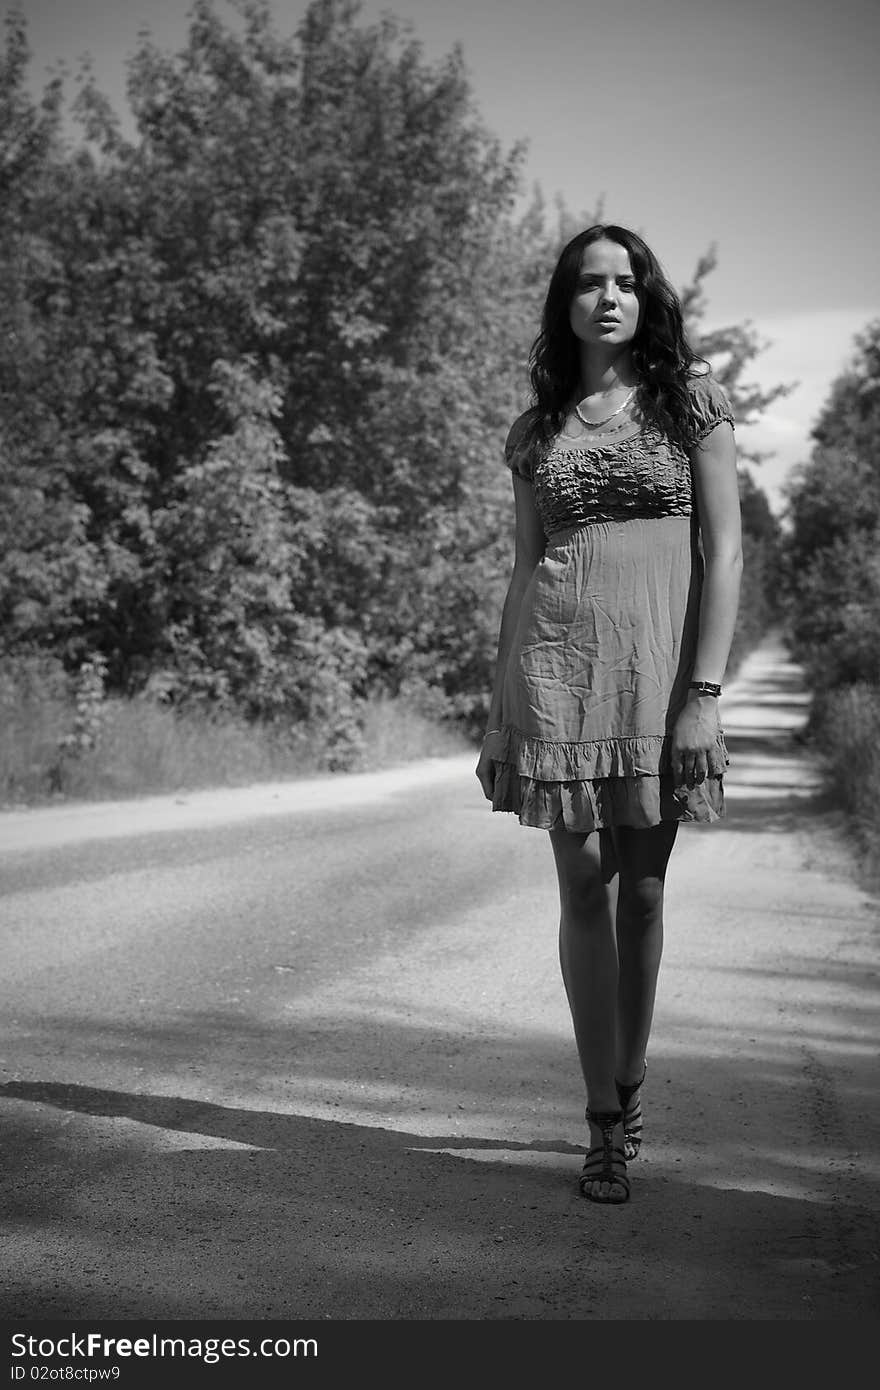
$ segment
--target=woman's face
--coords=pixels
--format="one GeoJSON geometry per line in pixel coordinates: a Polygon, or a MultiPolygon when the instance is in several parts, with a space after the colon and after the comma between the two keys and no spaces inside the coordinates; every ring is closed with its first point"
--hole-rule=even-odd
{"type": "Polygon", "coordinates": [[[570,307],[570,324],[575,335],[582,343],[621,346],[632,341],[638,329],[641,305],[628,251],[621,245],[611,240],[599,240],[587,246],[582,254],[578,285],[570,307]]]}

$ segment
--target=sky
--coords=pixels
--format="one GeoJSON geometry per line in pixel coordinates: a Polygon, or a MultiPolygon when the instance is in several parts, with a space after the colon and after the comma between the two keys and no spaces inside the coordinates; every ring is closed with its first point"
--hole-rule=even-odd
{"type": "MultiPolygon", "coordinates": [[[[753,473],[778,513],[790,468],[810,455],[809,431],[832,383],[852,356],[855,335],[880,314],[880,180],[877,176],[880,112],[876,67],[880,44],[880,4],[873,0],[570,0],[362,0],[364,23],[388,12],[407,22],[433,62],[460,44],[480,116],[505,149],[524,141],[523,200],[538,186],[549,204],[558,196],[573,213],[588,219],[601,200],[605,216],[644,235],[678,289],[689,281],[700,256],[714,244],[719,264],[706,281],[706,328],[750,322],[767,348],[746,368],[746,379],[766,388],[785,381],[797,387],[770,407],[758,425],[737,431],[744,446],[774,452],[753,473]]],[[[125,61],[144,29],[160,47],[175,50],[185,41],[189,0],[18,0],[28,21],[33,81],[40,86],[60,60],[73,72],[88,53],[99,85],[125,119],[125,61]]],[[[279,32],[290,35],[303,17],[307,0],[270,0],[279,32]]],[[[219,14],[232,18],[227,0],[214,0],[219,14]]]]}

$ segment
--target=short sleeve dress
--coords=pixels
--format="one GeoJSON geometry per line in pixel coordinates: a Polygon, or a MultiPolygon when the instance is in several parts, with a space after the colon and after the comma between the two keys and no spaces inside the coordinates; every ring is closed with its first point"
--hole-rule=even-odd
{"type": "MultiPolygon", "coordinates": [[[[557,438],[538,450],[528,445],[527,414],[514,423],[505,449],[508,467],[531,481],[547,543],[524,596],[502,686],[502,738],[497,742],[493,810],[516,813],[522,825],[585,832],[617,826],[649,827],[666,820],[711,822],[723,815],[723,769],[730,764],[722,732],[710,754],[707,781],[693,788],[676,786],[670,770],[671,736],[693,676],[703,569],[698,521],[687,452],[651,422],[620,442],[586,447],[557,438]]],[[[721,422],[735,423],[725,392],[710,374],[690,380],[694,441],[702,440],[721,422]]]]}

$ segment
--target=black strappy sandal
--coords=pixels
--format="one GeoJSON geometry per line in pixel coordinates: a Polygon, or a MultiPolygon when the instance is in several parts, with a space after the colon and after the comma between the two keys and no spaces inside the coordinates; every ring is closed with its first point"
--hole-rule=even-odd
{"type": "Polygon", "coordinates": [[[594,1202],[616,1205],[625,1203],[630,1198],[630,1184],[626,1174],[626,1162],[623,1149],[614,1146],[613,1139],[614,1129],[623,1123],[623,1110],[608,1112],[592,1112],[587,1106],[586,1119],[599,1127],[602,1133],[602,1143],[591,1147],[587,1150],[579,1183],[581,1194],[594,1202]],[[596,1189],[593,1184],[608,1183],[609,1195],[596,1195],[596,1189]]]}
{"type": "Polygon", "coordinates": [[[640,1089],[645,1080],[647,1065],[645,1061],[641,1079],[635,1083],[625,1085],[615,1081],[618,1098],[623,1112],[625,1135],[624,1153],[627,1161],[632,1161],[638,1156],[642,1141],[642,1132],[643,1128],[640,1089]],[[637,1099],[632,1099],[638,1093],[637,1099]]]}

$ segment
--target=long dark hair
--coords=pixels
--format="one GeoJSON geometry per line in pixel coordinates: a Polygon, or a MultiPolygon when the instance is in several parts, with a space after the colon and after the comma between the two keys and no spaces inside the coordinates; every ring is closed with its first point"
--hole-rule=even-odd
{"type": "Polygon", "coordinates": [[[532,427],[537,441],[545,441],[559,430],[578,388],[580,372],[579,344],[570,325],[569,311],[578,286],[583,249],[598,240],[613,240],[628,252],[640,303],[639,327],[632,345],[632,363],[640,379],[638,399],[644,414],[686,447],[693,430],[687,380],[694,364],[709,365],[693,351],[685,335],[680,301],[653,252],[639,235],[617,224],[597,224],[585,229],[569,241],[560,254],[547,291],[539,333],[532,346],[528,365],[534,398],[532,427]]]}

